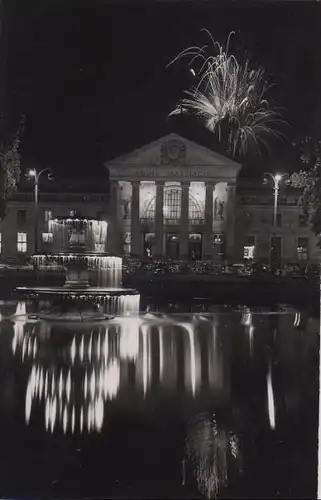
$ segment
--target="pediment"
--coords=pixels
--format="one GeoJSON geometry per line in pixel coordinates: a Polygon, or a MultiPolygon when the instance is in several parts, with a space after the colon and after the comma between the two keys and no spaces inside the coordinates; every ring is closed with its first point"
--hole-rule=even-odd
{"type": "Polygon", "coordinates": [[[112,169],[124,167],[128,168],[147,167],[154,167],[161,168],[163,165],[165,168],[178,166],[179,167],[220,167],[220,170],[225,168],[236,176],[241,168],[241,165],[190,140],[182,137],[177,134],[172,133],[140,148],[134,151],[114,159],[104,164],[107,168],[112,169]]]}

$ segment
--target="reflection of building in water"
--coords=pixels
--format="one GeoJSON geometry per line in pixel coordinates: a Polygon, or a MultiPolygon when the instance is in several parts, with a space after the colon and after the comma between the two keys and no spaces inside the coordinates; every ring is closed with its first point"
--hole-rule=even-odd
{"type": "Polygon", "coordinates": [[[250,410],[250,395],[261,394],[263,405],[255,405],[256,411],[265,415],[267,426],[278,428],[281,412],[296,412],[303,400],[302,370],[305,377],[310,376],[306,368],[308,355],[317,340],[312,323],[307,321],[298,329],[298,316],[294,312],[281,315],[272,321],[270,316],[246,309],[245,314],[182,315],[160,316],[149,314],[144,316],[127,317],[94,325],[85,324],[77,325],[77,331],[70,330],[71,326],[28,320],[20,303],[14,316],[10,315],[13,332],[12,341],[12,350],[16,358],[27,364],[32,363],[28,384],[26,403],[26,417],[31,420],[37,405],[43,406],[44,418],[49,431],[53,425],[79,432],[84,429],[99,430],[104,420],[105,405],[112,399],[116,402],[120,395],[130,391],[139,405],[143,398],[159,398],[161,394],[171,395],[175,398],[210,397],[214,405],[224,405],[232,394],[233,401],[242,405],[246,393],[245,404],[250,410]],[[253,354],[251,357],[250,327],[258,333],[252,337],[253,354]]]}
{"type": "Polygon", "coordinates": [[[104,409],[106,401],[116,399],[121,391],[134,386],[137,394],[150,397],[157,390],[176,392],[180,386],[180,392],[196,397],[204,388],[204,380],[211,390],[216,389],[223,390],[223,364],[220,352],[208,354],[219,347],[213,342],[213,328],[210,321],[206,321],[206,329],[202,332],[205,342],[201,348],[200,331],[193,322],[181,322],[168,318],[163,318],[147,317],[124,318],[92,327],[86,325],[72,335],[62,324],[55,332],[56,327],[44,322],[19,324],[19,329],[15,321],[12,346],[14,354],[18,355],[25,362],[32,361],[32,366],[28,381],[26,395],[26,421],[30,420],[35,407],[40,404],[44,407],[45,424],[47,429],[52,431],[57,425],[66,431],[100,430],[104,419],[104,409]],[[179,373],[183,373],[183,387],[179,383],[179,373]],[[201,349],[205,350],[206,355],[201,353],[201,349]],[[215,368],[211,365],[216,362],[215,368]]]}
{"type": "Polygon", "coordinates": [[[246,308],[246,309],[242,317],[242,323],[244,326],[248,337],[249,343],[249,345],[250,355],[253,356],[254,350],[254,332],[255,328],[253,324],[253,317],[250,308],[246,308]]]}

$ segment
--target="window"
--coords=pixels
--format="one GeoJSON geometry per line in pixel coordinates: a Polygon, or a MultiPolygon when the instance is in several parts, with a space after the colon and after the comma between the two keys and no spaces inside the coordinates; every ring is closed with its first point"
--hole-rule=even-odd
{"type": "Polygon", "coordinates": [[[42,233],[42,241],[45,243],[52,243],[53,241],[53,233],[49,232],[50,233],[42,233]]]}
{"type": "Polygon", "coordinates": [[[45,222],[48,222],[52,220],[52,211],[50,210],[45,210],[45,222]]]}
{"type": "Polygon", "coordinates": [[[254,259],[255,253],[255,237],[253,236],[247,236],[246,240],[246,244],[244,245],[243,258],[246,259],[254,259]]]}
{"type": "Polygon", "coordinates": [[[69,210],[69,215],[70,217],[74,217],[75,215],[75,211],[73,210],[69,210]]]}
{"type": "Polygon", "coordinates": [[[0,232],[0,254],[2,254],[2,235],[0,232]]]}
{"type": "Polygon", "coordinates": [[[17,235],[17,251],[20,253],[26,253],[27,251],[27,233],[22,232],[18,232],[17,235]]]}
{"type": "Polygon", "coordinates": [[[299,227],[305,227],[307,224],[307,220],[305,214],[299,214],[299,227]]]}
{"type": "Polygon", "coordinates": [[[181,189],[168,189],[170,190],[165,190],[164,195],[164,205],[163,210],[164,220],[168,219],[174,221],[179,221],[181,214],[181,189]]]}
{"type": "Polygon", "coordinates": [[[308,252],[309,242],[308,238],[304,237],[298,237],[297,252],[297,258],[300,260],[307,260],[308,258],[308,252]]]}
{"type": "Polygon", "coordinates": [[[278,264],[281,262],[282,258],[282,238],[278,236],[272,236],[271,239],[270,256],[271,260],[271,264],[278,264]]]}
{"type": "Polygon", "coordinates": [[[24,225],[26,223],[27,215],[27,211],[25,210],[18,210],[17,213],[17,222],[18,226],[24,225]]]}
{"type": "MultiPolygon", "coordinates": [[[[181,188],[165,188],[164,193],[163,214],[166,224],[179,224],[181,216],[181,188]]],[[[188,209],[188,218],[194,224],[202,224],[204,217],[204,211],[198,201],[193,196],[189,194],[188,209]]],[[[155,219],[156,211],[156,197],[153,197],[148,203],[146,208],[144,217],[151,220],[155,219]]]]}
{"type": "Polygon", "coordinates": [[[124,255],[130,255],[131,249],[131,232],[126,232],[124,233],[123,234],[123,251],[124,255]]]}

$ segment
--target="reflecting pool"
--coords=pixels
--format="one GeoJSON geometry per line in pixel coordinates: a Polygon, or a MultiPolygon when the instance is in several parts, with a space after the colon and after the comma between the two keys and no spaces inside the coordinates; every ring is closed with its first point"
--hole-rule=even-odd
{"type": "Polygon", "coordinates": [[[2,497],[163,498],[285,497],[289,498],[316,497],[319,320],[287,307],[269,309],[212,306],[207,312],[193,313],[151,311],[140,316],[124,317],[101,323],[52,323],[30,318],[23,302],[1,302],[0,307],[0,372],[0,432],[2,447],[0,462],[0,492],[2,497]]]}

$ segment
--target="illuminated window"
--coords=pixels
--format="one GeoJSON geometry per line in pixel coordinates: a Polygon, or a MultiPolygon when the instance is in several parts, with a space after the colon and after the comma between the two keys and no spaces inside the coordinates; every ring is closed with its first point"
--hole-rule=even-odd
{"type": "Polygon", "coordinates": [[[49,232],[50,233],[42,233],[42,241],[45,243],[52,243],[53,241],[53,233],[49,232]]]}
{"type": "Polygon", "coordinates": [[[18,232],[17,235],[17,251],[20,253],[26,253],[27,251],[27,233],[22,232],[18,232]]]}
{"type": "Polygon", "coordinates": [[[168,190],[165,190],[164,195],[164,203],[163,210],[164,218],[169,220],[178,221],[181,215],[181,189],[172,189],[168,190]]]}
{"type": "Polygon", "coordinates": [[[74,210],[70,210],[69,212],[69,216],[72,217],[76,216],[75,215],[75,211],[74,210]]]}
{"type": "Polygon", "coordinates": [[[2,252],[2,233],[0,233],[0,255],[2,252]]]}
{"type": "Polygon", "coordinates": [[[50,210],[45,210],[45,222],[50,222],[48,221],[52,220],[52,211],[50,210]]]}
{"type": "Polygon", "coordinates": [[[246,243],[244,247],[243,256],[244,259],[254,259],[255,253],[255,237],[253,236],[248,236],[246,240],[246,243]]]}
{"type": "MultiPolygon", "coordinates": [[[[166,224],[179,224],[181,216],[181,187],[176,188],[165,188],[164,193],[163,214],[166,224]]],[[[189,205],[188,212],[189,220],[192,220],[194,224],[202,223],[204,216],[204,212],[201,206],[193,196],[189,195],[189,205]]],[[[155,209],[156,201],[155,197],[151,199],[146,208],[145,217],[148,219],[155,219],[156,207],[155,209]]]]}
{"type": "Polygon", "coordinates": [[[299,260],[307,260],[308,258],[308,249],[309,243],[308,238],[304,237],[300,237],[298,238],[297,251],[297,256],[299,260]]]}
{"type": "Polygon", "coordinates": [[[131,232],[124,232],[123,237],[123,254],[126,255],[130,255],[131,249],[131,232]]]}

